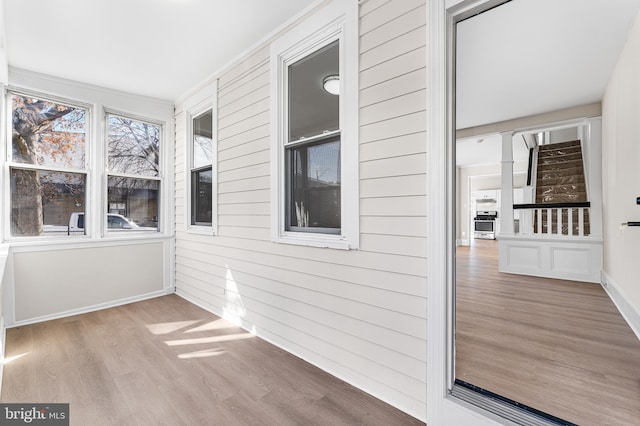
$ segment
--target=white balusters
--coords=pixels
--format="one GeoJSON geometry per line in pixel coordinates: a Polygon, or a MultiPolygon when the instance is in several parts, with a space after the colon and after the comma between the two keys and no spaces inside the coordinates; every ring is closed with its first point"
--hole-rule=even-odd
{"type": "MultiPolygon", "coordinates": [[[[581,237],[588,236],[589,232],[585,229],[587,220],[588,211],[588,207],[570,207],[566,208],[543,208],[521,209],[521,218],[530,217],[529,215],[523,214],[526,210],[535,213],[531,219],[534,223],[533,230],[533,235],[543,235],[561,237],[574,237],[578,236],[581,237]],[[575,227],[574,214],[577,210],[578,221],[577,226],[577,234],[575,227]],[[566,219],[563,217],[566,211],[566,219]],[[566,225],[567,231],[563,230],[566,225]]],[[[522,236],[528,233],[521,232],[522,236]]],[[[520,228],[523,229],[522,223],[520,228]]]]}

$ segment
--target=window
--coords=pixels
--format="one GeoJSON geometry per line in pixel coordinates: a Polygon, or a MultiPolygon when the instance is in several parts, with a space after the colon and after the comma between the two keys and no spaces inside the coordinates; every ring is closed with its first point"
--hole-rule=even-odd
{"type": "Polygon", "coordinates": [[[184,149],[185,192],[184,213],[184,229],[190,233],[209,235],[214,235],[217,231],[217,106],[218,83],[215,79],[195,95],[186,100],[184,104],[184,126],[186,135],[184,149]]]}
{"type": "Polygon", "coordinates": [[[213,178],[212,169],[213,147],[213,114],[212,110],[208,110],[192,119],[191,158],[191,225],[201,226],[199,225],[212,226],[213,196],[212,186],[213,178]]]}
{"type": "Polygon", "coordinates": [[[158,231],[159,192],[161,183],[160,166],[160,148],[161,126],[157,124],[142,121],[124,116],[108,113],[106,118],[108,154],[108,170],[107,185],[108,213],[107,219],[108,231],[115,229],[126,229],[134,231],[158,231]],[[122,221],[128,222],[129,227],[125,227],[122,221]],[[121,223],[119,227],[116,222],[121,223]]]}
{"type": "Polygon", "coordinates": [[[278,242],[347,249],[358,248],[359,209],[358,186],[358,95],[357,4],[336,1],[325,7],[271,45],[272,126],[271,137],[272,158],[271,169],[272,199],[272,239],[278,242]]]}
{"type": "Polygon", "coordinates": [[[84,229],[70,229],[70,217],[73,212],[84,212],[85,207],[87,175],[85,155],[88,129],[88,109],[69,103],[38,98],[18,93],[10,93],[12,130],[9,163],[10,189],[10,232],[13,237],[84,235],[84,229]]]}
{"type": "Polygon", "coordinates": [[[329,93],[319,81],[339,74],[339,45],[337,40],[328,45],[290,65],[288,69],[288,140],[285,144],[286,172],[286,205],[285,230],[290,231],[339,234],[341,229],[340,192],[340,140],[339,117],[339,94],[329,93]]]}

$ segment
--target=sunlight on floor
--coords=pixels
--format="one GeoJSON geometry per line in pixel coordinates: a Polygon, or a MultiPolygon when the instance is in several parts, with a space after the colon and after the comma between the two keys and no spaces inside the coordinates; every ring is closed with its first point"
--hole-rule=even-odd
{"type": "Polygon", "coordinates": [[[235,334],[216,336],[209,337],[188,339],[172,340],[164,341],[168,346],[172,346],[187,345],[195,344],[214,343],[219,342],[249,339],[256,337],[249,333],[238,333],[240,334],[235,334]]]}
{"type": "Polygon", "coordinates": [[[193,325],[201,321],[195,320],[191,321],[179,321],[162,323],[152,324],[146,326],[152,334],[157,335],[168,334],[193,325]]]}
{"type": "Polygon", "coordinates": [[[9,357],[5,357],[3,361],[4,366],[5,365],[11,363],[11,362],[30,354],[30,352],[26,352],[18,355],[16,355],[9,357]]]}
{"type": "Polygon", "coordinates": [[[201,332],[206,331],[219,330],[229,328],[233,328],[236,326],[223,319],[218,319],[207,323],[190,329],[185,331],[185,333],[201,332]]]}
{"type": "Polygon", "coordinates": [[[226,353],[226,351],[220,348],[214,348],[212,349],[208,349],[189,353],[179,354],[177,358],[183,359],[202,358],[222,355],[226,353]]]}

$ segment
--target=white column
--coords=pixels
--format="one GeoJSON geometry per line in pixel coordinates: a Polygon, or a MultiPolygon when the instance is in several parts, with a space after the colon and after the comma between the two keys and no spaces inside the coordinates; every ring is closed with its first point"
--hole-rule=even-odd
{"type": "Polygon", "coordinates": [[[500,132],[502,139],[501,183],[501,194],[500,221],[500,234],[510,236],[514,235],[513,195],[513,132],[500,132]]]}
{"type": "Polygon", "coordinates": [[[588,153],[586,156],[585,172],[587,175],[588,200],[592,203],[589,211],[590,233],[591,237],[602,237],[603,233],[602,228],[603,219],[602,214],[603,199],[602,190],[602,117],[589,119],[586,134],[583,140],[583,151],[586,147],[588,153]]]}

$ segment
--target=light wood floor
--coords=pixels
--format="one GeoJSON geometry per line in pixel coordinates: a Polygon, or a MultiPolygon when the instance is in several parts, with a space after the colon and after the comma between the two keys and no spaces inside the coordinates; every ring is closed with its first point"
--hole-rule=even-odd
{"type": "Polygon", "coordinates": [[[174,295],[101,311],[7,330],[6,358],[1,401],[6,402],[70,402],[71,425],[406,425],[424,424],[363,392],[174,295]]]}
{"type": "Polygon", "coordinates": [[[640,425],[640,342],[622,318],[600,285],[498,273],[497,241],[477,241],[470,247],[459,247],[457,253],[456,378],[580,425],[640,425]]]}

